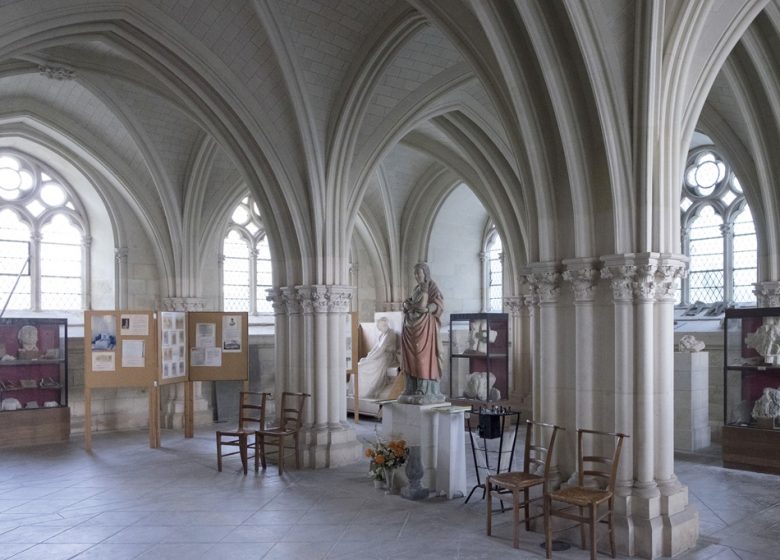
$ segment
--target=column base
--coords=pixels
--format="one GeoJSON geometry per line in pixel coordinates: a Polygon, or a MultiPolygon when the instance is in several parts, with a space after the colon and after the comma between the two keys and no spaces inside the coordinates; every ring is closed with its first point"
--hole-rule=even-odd
{"type": "Polygon", "coordinates": [[[315,428],[302,432],[302,460],[305,467],[313,469],[334,467],[354,463],[362,457],[362,446],[356,437],[355,431],[350,428],[338,427],[315,428]]]}

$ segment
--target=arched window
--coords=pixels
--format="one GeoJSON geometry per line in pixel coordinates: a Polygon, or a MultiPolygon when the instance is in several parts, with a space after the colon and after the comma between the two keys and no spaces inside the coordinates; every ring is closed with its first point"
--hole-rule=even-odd
{"type": "Polygon", "coordinates": [[[245,197],[236,207],[231,216],[227,234],[223,243],[223,310],[228,311],[247,311],[252,314],[273,312],[272,304],[266,300],[266,290],[272,287],[272,273],[270,248],[258,207],[249,197],[245,197]]]}
{"type": "Polygon", "coordinates": [[[485,245],[484,254],[485,300],[485,307],[487,312],[501,312],[503,305],[503,265],[502,242],[494,226],[488,233],[485,245]]]}
{"type": "Polygon", "coordinates": [[[708,146],[691,152],[685,174],[681,203],[683,250],[690,258],[688,278],[683,282],[680,297],[682,303],[754,303],[753,285],[757,277],[757,242],[752,216],[740,184],[727,162],[708,146]]]}
{"type": "Polygon", "coordinates": [[[0,152],[0,307],[7,301],[9,310],[80,310],[85,308],[87,276],[85,241],[88,237],[87,224],[77,200],[70,187],[50,170],[28,157],[13,152],[0,152]]]}

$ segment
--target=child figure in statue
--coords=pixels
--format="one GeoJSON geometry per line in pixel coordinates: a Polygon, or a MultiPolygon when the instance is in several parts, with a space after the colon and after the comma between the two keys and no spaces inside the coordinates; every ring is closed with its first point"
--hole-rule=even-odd
{"type": "Polygon", "coordinates": [[[417,283],[410,297],[404,301],[403,308],[404,317],[402,332],[402,368],[406,376],[406,389],[399,398],[399,402],[410,404],[426,404],[443,402],[445,398],[438,388],[442,370],[442,352],[439,332],[443,310],[443,296],[435,282],[431,279],[429,267],[424,263],[418,263],[414,268],[414,273],[417,283]]]}

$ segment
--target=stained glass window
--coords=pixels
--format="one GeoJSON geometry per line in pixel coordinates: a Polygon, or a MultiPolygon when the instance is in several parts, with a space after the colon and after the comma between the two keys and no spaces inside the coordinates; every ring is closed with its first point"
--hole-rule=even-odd
{"type": "Polygon", "coordinates": [[[753,285],[757,277],[757,240],[751,213],[740,184],[727,162],[711,148],[700,148],[690,154],[686,170],[681,203],[684,252],[690,257],[688,278],[683,282],[677,301],[687,304],[698,302],[754,303],[753,285]]]}
{"type": "Polygon", "coordinates": [[[270,248],[258,207],[249,197],[245,197],[236,207],[231,216],[227,234],[223,243],[223,310],[228,311],[247,311],[252,314],[263,313],[271,313],[273,309],[271,303],[266,301],[267,289],[272,287],[272,272],[270,248]]]}
{"type": "Polygon", "coordinates": [[[8,301],[8,309],[21,310],[83,310],[87,270],[84,265],[86,223],[82,213],[76,210],[80,205],[68,185],[38,162],[21,154],[3,151],[0,155],[0,307],[8,301]]]}

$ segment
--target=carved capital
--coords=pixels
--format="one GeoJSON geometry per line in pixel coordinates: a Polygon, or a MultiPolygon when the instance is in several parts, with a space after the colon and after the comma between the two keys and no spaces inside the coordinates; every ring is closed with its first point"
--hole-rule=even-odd
{"type": "Polygon", "coordinates": [[[297,299],[300,303],[304,313],[348,312],[350,308],[350,304],[352,297],[352,288],[348,286],[340,286],[313,285],[309,286],[296,286],[297,299]]]}
{"type": "Polygon", "coordinates": [[[520,316],[524,306],[524,300],[523,296],[508,296],[503,298],[503,302],[505,309],[507,309],[512,316],[513,317],[518,317],[520,316]]]}
{"type": "Polygon", "coordinates": [[[546,270],[539,266],[536,270],[532,270],[526,277],[527,281],[531,284],[535,293],[539,299],[539,303],[554,303],[558,300],[560,293],[560,288],[561,274],[556,270],[546,267],[546,270]]]}
{"type": "Polygon", "coordinates": [[[266,301],[271,302],[274,314],[277,315],[283,315],[287,314],[287,302],[282,288],[275,287],[267,289],[266,293],[266,301]]]}
{"type": "Polygon", "coordinates": [[[753,293],[756,295],[758,307],[776,307],[780,306],[780,281],[766,281],[755,283],[753,293]]]}
{"type": "Polygon", "coordinates": [[[654,264],[642,264],[635,267],[635,276],[632,285],[634,295],[638,301],[643,302],[654,300],[657,286],[655,273],[658,267],[654,264]]]}
{"type": "Polygon", "coordinates": [[[675,292],[677,288],[677,281],[685,277],[687,273],[687,268],[686,263],[680,262],[675,263],[663,263],[657,267],[656,274],[656,297],[661,301],[673,301],[675,298],[675,292]]]}
{"type": "Polygon", "coordinates": [[[281,294],[282,302],[288,315],[295,315],[303,313],[304,311],[297,289],[294,287],[281,287],[281,294]]]}
{"type": "Polygon", "coordinates": [[[583,261],[579,262],[571,261],[565,262],[567,269],[562,273],[563,279],[571,283],[574,294],[575,302],[592,302],[595,298],[595,291],[600,278],[598,263],[593,261],[583,261]]]}
{"type": "Polygon", "coordinates": [[[633,281],[635,276],[636,266],[629,264],[619,264],[621,265],[606,266],[600,270],[602,278],[610,280],[613,293],[613,300],[616,302],[631,302],[633,299],[633,281]]]}

